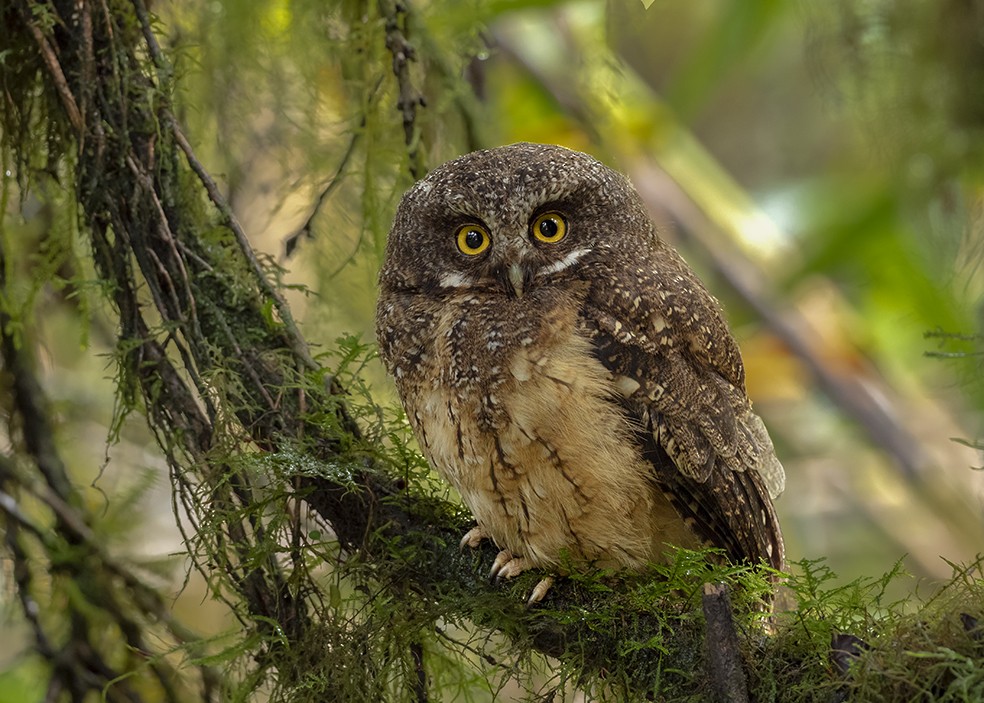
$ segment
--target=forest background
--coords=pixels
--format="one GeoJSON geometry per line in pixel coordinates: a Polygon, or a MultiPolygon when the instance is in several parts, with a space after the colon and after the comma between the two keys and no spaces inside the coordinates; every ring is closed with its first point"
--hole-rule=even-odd
{"type": "MultiPolygon", "coordinates": [[[[819,560],[830,589],[874,577],[885,603],[929,597],[982,553],[984,486],[981,452],[984,256],[981,187],[984,116],[984,3],[963,0],[883,2],[754,0],[523,2],[345,2],[216,0],[208,3],[82,3],[117,41],[143,42],[117,69],[153,76],[151,101],[179,126],[189,163],[207,171],[309,345],[317,365],[340,379],[355,410],[347,419],[398,454],[420,484],[427,484],[372,346],[375,278],[393,211],[404,189],[431,167],[472,149],[520,141],[550,142],[590,152],[631,177],[663,229],[722,302],[744,352],[751,398],[770,429],[787,472],[787,490],[777,505],[791,560],[819,560]]],[[[71,131],[82,126],[54,96],[63,95],[51,63],[69,64],[57,41],[78,25],[72,3],[4,3],[0,60],[3,83],[2,302],[7,376],[22,352],[44,392],[51,429],[81,515],[108,560],[134,564],[174,620],[194,624],[184,639],[145,642],[147,665],[107,653],[111,668],[150,701],[169,695],[148,692],[141,666],[195,667],[203,690],[289,696],[268,667],[248,663],[269,633],[253,640],[229,584],[212,577],[216,557],[191,532],[208,534],[208,512],[196,512],[170,446],[128,372],[119,307],[88,231],[83,173],[87,147],[71,131]]],[[[59,668],[38,652],[38,631],[72,642],[79,623],[57,621],[89,596],[65,583],[49,543],[18,541],[10,525],[59,526],[58,509],[32,479],[22,408],[5,398],[1,439],[6,552],[0,592],[6,636],[0,644],[0,701],[43,700],[59,668]],[[25,582],[18,549],[47,555],[25,582]]],[[[456,686],[479,699],[585,688],[572,674],[557,682],[541,660],[527,677],[508,667],[470,663],[466,678],[431,673],[424,690],[456,686]]],[[[330,531],[295,500],[293,535],[303,541],[327,602],[345,601],[353,585],[325,565],[339,558],[330,531]]],[[[240,428],[228,431],[274,459],[248,468],[257,495],[306,460],[269,447],[240,428]]],[[[93,619],[89,627],[126,639],[126,628],[93,619]]],[[[177,333],[155,318],[152,333],[162,339],[177,333]]],[[[287,324],[275,298],[266,315],[287,324]]],[[[412,698],[421,688],[382,683],[412,698]]],[[[201,385],[219,396],[214,375],[201,385]]]]}

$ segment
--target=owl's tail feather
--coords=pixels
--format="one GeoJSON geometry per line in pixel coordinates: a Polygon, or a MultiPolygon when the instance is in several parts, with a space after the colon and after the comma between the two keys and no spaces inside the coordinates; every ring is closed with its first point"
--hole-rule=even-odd
{"type": "Polygon", "coordinates": [[[735,484],[734,490],[742,496],[737,502],[748,506],[745,519],[738,520],[743,526],[736,528],[747,558],[754,563],[761,559],[776,570],[782,570],[785,566],[784,544],[777,516],[764,479],[757,471],[731,472],[735,484]]]}
{"type": "Polygon", "coordinates": [[[667,497],[701,542],[722,549],[732,562],[757,564],[761,561],[778,570],[784,569],[784,547],[780,527],[769,492],[762,477],[754,470],[736,471],[718,457],[706,481],[700,481],[681,472],[662,446],[655,442],[651,433],[643,431],[639,434],[644,446],[643,454],[653,467],[653,478],[659,490],[667,497]]]}

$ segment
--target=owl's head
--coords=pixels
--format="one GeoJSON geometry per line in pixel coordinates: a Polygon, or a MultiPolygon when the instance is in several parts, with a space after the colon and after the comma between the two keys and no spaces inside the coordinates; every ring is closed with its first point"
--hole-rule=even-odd
{"type": "Polygon", "coordinates": [[[594,262],[603,261],[616,252],[631,255],[633,251],[650,251],[656,244],[656,235],[639,197],[626,178],[586,154],[551,145],[520,143],[487,150],[477,151],[443,164],[415,185],[403,196],[387,243],[386,260],[380,275],[381,285],[388,290],[420,291],[435,295],[464,290],[518,297],[537,287],[578,277],[594,262]]]}

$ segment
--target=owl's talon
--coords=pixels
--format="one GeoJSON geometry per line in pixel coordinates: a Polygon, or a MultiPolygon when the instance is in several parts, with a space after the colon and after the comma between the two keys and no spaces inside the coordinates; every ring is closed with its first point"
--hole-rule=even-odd
{"type": "Polygon", "coordinates": [[[459,545],[459,549],[463,551],[466,546],[473,549],[478,548],[482,540],[487,539],[489,535],[480,526],[476,526],[467,532],[462,538],[459,545]]]}
{"type": "Polygon", "coordinates": [[[502,565],[498,572],[497,578],[504,579],[510,579],[515,577],[533,567],[526,558],[520,557],[511,557],[506,563],[502,565]]]}
{"type": "MultiPolygon", "coordinates": [[[[490,571],[490,578],[497,580],[510,579],[533,567],[525,557],[515,557],[507,550],[502,550],[497,554],[490,571]]],[[[543,600],[554,582],[554,577],[547,576],[541,579],[533,589],[526,603],[527,607],[531,606],[543,600]]]]}
{"type": "Polygon", "coordinates": [[[534,566],[524,557],[515,557],[507,550],[501,550],[497,556],[490,572],[490,577],[497,580],[513,578],[534,566]]]}
{"type": "Polygon", "coordinates": [[[504,572],[506,566],[514,560],[513,555],[507,550],[501,550],[497,555],[494,561],[489,574],[489,578],[497,580],[501,578],[508,578],[511,577],[504,572]]]}
{"type": "Polygon", "coordinates": [[[547,576],[539,581],[532,591],[527,601],[527,608],[542,601],[554,583],[554,577],[547,576]]]}

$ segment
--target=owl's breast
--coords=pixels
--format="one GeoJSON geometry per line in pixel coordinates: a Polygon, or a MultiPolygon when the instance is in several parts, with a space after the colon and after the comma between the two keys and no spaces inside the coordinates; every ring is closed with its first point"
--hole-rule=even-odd
{"type": "Polygon", "coordinates": [[[418,374],[400,387],[406,409],[426,455],[439,472],[455,486],[479,523],[500,547],[528,557],[535,565],[556,567],[565,557],[612,566],[638,567],[658,556],[667,542],[692,546],[693,537],[651,480],[650,470],[634,440],[631,426],[615,398],[617,391],[608,371],[594,356],[590,342],[578,331],[579,302],[576,290],[523,308],[523,298],[495,307],[467,296],[446,307],[436,318],[425,363],[418,374]]]}

